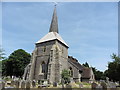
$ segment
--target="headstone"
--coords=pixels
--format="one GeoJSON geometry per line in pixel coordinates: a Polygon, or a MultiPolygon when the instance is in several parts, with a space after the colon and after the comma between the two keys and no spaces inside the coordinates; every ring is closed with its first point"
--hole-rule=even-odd
{"type": "Polygon", "coordinates": [[[0,82],[0,90],[4,89],[5,87],[5,82],[0,82]]]}
{"type": "Polygon", "coordinates": [[[109,78],[107,76],[106,78],[106,82],[108,83],[109,82],[109,78]]]}
{"type": "Polygon", "coordinates": [[[31,83],[32,82],[28,81],[26,83],[26,88],[30,89],[29,88],[31,87],[31,83]]]}
{"type": "Polygon", "coordinates": [[[53,87],[57,87],[57,82],[53,82],[53,87]]]}
{"type": "Polygon", "coordinates": [[[98,85],[94,82],[91,84],[91,88],[93,89],[96,89],[98,85]]]}
{"type": "Polygon", "coordinates": [[[18,88],[19,88],[19,85],[20,83],[17,79],[15,82],[15,87],[18,88]]]}
{"type": "Polygon", "coordinates": [[[110,82],[110,84],[109,82],[110,88],[116,88],[116,84],[114,82],[110,82]]]}
{"type": "Polygon", "coordinates": [[[64,87],[64,79],[61,79],[62,87],[63,89],[64,87]]]}
{"type": "Polygon", "coordinates": [[[105,82],[101,82],[101,85],[104,90],[107,90],[107,84],[105,82]]]}
{"type": "Polygon", "coordinates": [[[32,84],[33,89],[35,86],[36,88],[36,83],[33,79],[32,84]]]}
{"type": "Polygon", "coordinates": [[[15,81],[13,79],[11,82],[11,86],[14,87],[15,83],[15,81]]]}
{"type": "Polygon", "coordinates": [[[25,88],[25,81],[21,81],[21,88],[25,88]]]}

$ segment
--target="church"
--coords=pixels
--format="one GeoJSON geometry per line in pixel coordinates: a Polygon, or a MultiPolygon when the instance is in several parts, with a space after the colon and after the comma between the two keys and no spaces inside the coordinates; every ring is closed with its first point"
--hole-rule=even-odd
{"type": "Polygon", "coordinates": [[[24,80],[37,80],[35,81],[42,80],[46,80],[51,84],[55,82],[60,83],[61,81],[61,74],[64,69],[69,70],[71,80],[75,81],[76,82],[86,81],[89,82],[94,80],[94,74],[92,70],[92,68],[88,68],[83,66],[79,63],[77,59],[73,58],[73,57],[68,55],[68,50],[69,46],[67,44],[62,38],[59,34],[58,27],[58,20],[56,10],[56,5],[54,9],[54,10],[50,27],[48,34],[47,34],[37,42],[35,44],[35,48],[32,54],[32,56],[30,64],[26,66],[23,77],[24,80]]]}

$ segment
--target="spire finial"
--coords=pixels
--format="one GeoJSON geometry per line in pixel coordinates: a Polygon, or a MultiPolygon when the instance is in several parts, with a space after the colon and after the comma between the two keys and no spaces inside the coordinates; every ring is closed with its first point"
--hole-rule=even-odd
{"type": "Polygon", "coordinates": [[[54,2],[54,6],[56,7],[58,3],[56,2],[54,2]]]}
{"type": "Polygon", "coordinates": [[[55,3],[54,7],[55,5],[54,10],[51,23],[49,32],[57,32],[58,34],[58,23],[57,18],[56,7],[57,3],[55,1],[55,3]]]}

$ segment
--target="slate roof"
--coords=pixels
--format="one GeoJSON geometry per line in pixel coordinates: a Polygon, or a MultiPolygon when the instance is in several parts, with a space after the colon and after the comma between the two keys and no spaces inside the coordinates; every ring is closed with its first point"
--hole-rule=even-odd
{"type": "Polygon", "coordinates": [[[88,68],[80,64],[77,59],[73,58],[72,56],[68,56],[68,62],[72,64],[74,64],[74,66],[78,69],[82,71],[81,76],[82,74],[82,78],[84,78],[89,79],[91,76],[91,68],[88,68]]]}
{"type": "Polygon", "coordinates": [[[58,40],[68,47],[68,46],[65,42],[57,32],[50,32],[42,38],[37,42],[36,41],[36,45],[38,43],[42,43],[48,41],[54,40],[57,39],[58,40]]]}

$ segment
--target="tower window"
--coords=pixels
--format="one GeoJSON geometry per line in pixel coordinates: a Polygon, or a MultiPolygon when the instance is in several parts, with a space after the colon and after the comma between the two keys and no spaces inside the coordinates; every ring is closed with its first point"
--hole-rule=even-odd
{"type": "Polygon", "coordinates": [[[43,52],[46,52],[46,46],[43,47],[43,52]]]}
{"type": "Polygon", "coordinates": [[[45,73],[45,62],[43,61],[41,65],[42,71],[41,69],[41,73],[45,73]]]}

